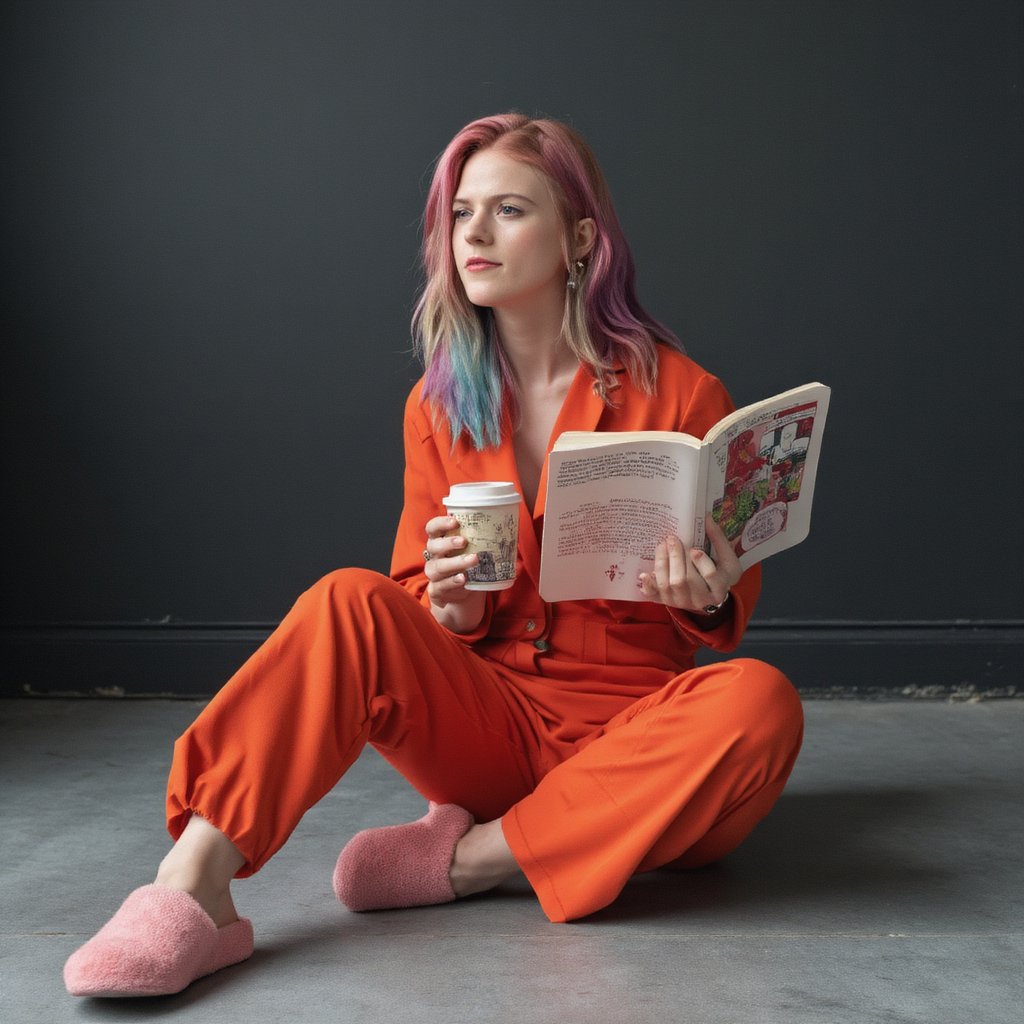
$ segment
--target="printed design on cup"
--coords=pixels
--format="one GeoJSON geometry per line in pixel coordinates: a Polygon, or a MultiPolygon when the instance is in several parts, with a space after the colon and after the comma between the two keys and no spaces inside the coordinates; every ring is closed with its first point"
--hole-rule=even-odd
{"type": "Polygon", "coordinates": [[[513,586],[516,576],[516,556],[518,545],[519,510],[521,499],[513,483],[506,481],[479,481],[451,485],[451,493],[442,499],[448,511],[459,523],[459,533],[466,539],[465,554],[477,554],[478,563],[467,570],[466,588],[472,590],[503,590],[513,586]]]}
{"type": "Polygon", "coordinates": [[[467,578],[472,583],[492,583],[515,579],[515,559],[518,537],[518,509],[489,508],[476,510],[460,509],[453,511],[460,524],[461,533],[468,539],[479,560],[477,565],[468,569],[467,578]]]}

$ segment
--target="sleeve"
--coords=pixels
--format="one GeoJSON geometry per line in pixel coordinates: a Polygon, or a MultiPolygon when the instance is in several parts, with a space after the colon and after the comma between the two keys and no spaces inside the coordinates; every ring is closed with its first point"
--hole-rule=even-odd
{"type": "MultiPolygon", "coordinates": [[[[760,562],[749,568],[731,590],[728,614],[710,629],[702,628],[699,619],[681,610],[669,608],[670,617],[680,633],[693,643],[722,652],[734,651],[742,638],[760,593],[762,576],[760,562]]],[[[712,426],[736,408],[724,386],[715,376],[705,373],[697,383],[678,429],[697,437],[703,437],[712,426]]]]}
{"type": "MultiPolygon", "coordinates": [[[[429,415],[421,400],[421,384],[416,385],[406,402],[403,430],[405,459],[403,507],[396,534],[389,575],[429,609],[423,553],[426,540],[425,525],[430,518],[446,513],[442,500],[448,492],[450,482],[429,415]]],[[[492,595],[488,595],[484,616],[476,630],[468,634],[451,634],[466,643],[471,643],[487,635],[493,608],[492,595]]]]}

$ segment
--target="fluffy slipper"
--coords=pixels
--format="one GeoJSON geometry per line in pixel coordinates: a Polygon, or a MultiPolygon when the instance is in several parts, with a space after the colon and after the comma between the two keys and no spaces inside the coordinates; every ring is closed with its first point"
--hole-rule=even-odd
{"type": "Polygon", "coordinates": [[[219,928],[190,894],[161,886],[147,885],[132,892],[115,914],[92,939],[70,956],[63,971],[67,990],[75,996],[126,997],[165,995],[179,992],[196,979],[248,958],[253,953],[253,929],[247,918],[219,928]]]}
{"type": "Polygon", "coordinates": [[[333,876],[334,890],[338,898],[350,911],[361,911],[431,905],[449,902],[456,898],[448,877],[457,844],[475,822],[467,810],[452,804],[438,805],[431,802],[427,816],[412,823],[366,830],[357,834],[341,851],[333,876]]]}

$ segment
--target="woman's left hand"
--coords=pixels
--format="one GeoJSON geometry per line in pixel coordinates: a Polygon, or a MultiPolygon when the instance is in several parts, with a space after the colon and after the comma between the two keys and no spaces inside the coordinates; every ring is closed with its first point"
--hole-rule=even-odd
{"type": "Polygon", "coordinates": [[[715,560],[698,547],[687,551],[678,537],[672,536],[661,542],[655,550],[654,572],[640,575],[641,589],[647,599],[700,615],[710,614],[705,610],[721,604],[728,598],[731,587],[740,580],[742,572],[736,553],[720,528],[709,515],[705,520],[705,529],[712,542],[715,554],[715,560]]]}

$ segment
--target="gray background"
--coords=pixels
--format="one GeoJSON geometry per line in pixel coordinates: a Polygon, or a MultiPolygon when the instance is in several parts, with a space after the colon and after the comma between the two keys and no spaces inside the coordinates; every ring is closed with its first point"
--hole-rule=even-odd
{"type": "Polygon", "coordinates": [[[333,567],[355,563],[385,570],[401,498],[401,404],[417,374],[407,326],[418,283],[419,220],[432,163],[451,135],[473,117],[510,108],[567,119],[588,138],[604,167],[635,255],[642,301],[682,336],[692,357],[723,378],[740,405],[813,379],[834,387],[811,539],[769,564],[758,623],[981,623],[1022,619],[1021,426],[1024,221],[1021,198],[1024,7],[1018,2],[538,2],[487,5],[453,2],[32,2],[5,3],[0,20],[3,384],[3,626],[22,643],[38,628],[190,623],[209,629],[276,622],[302,588],[333,567]]]}

